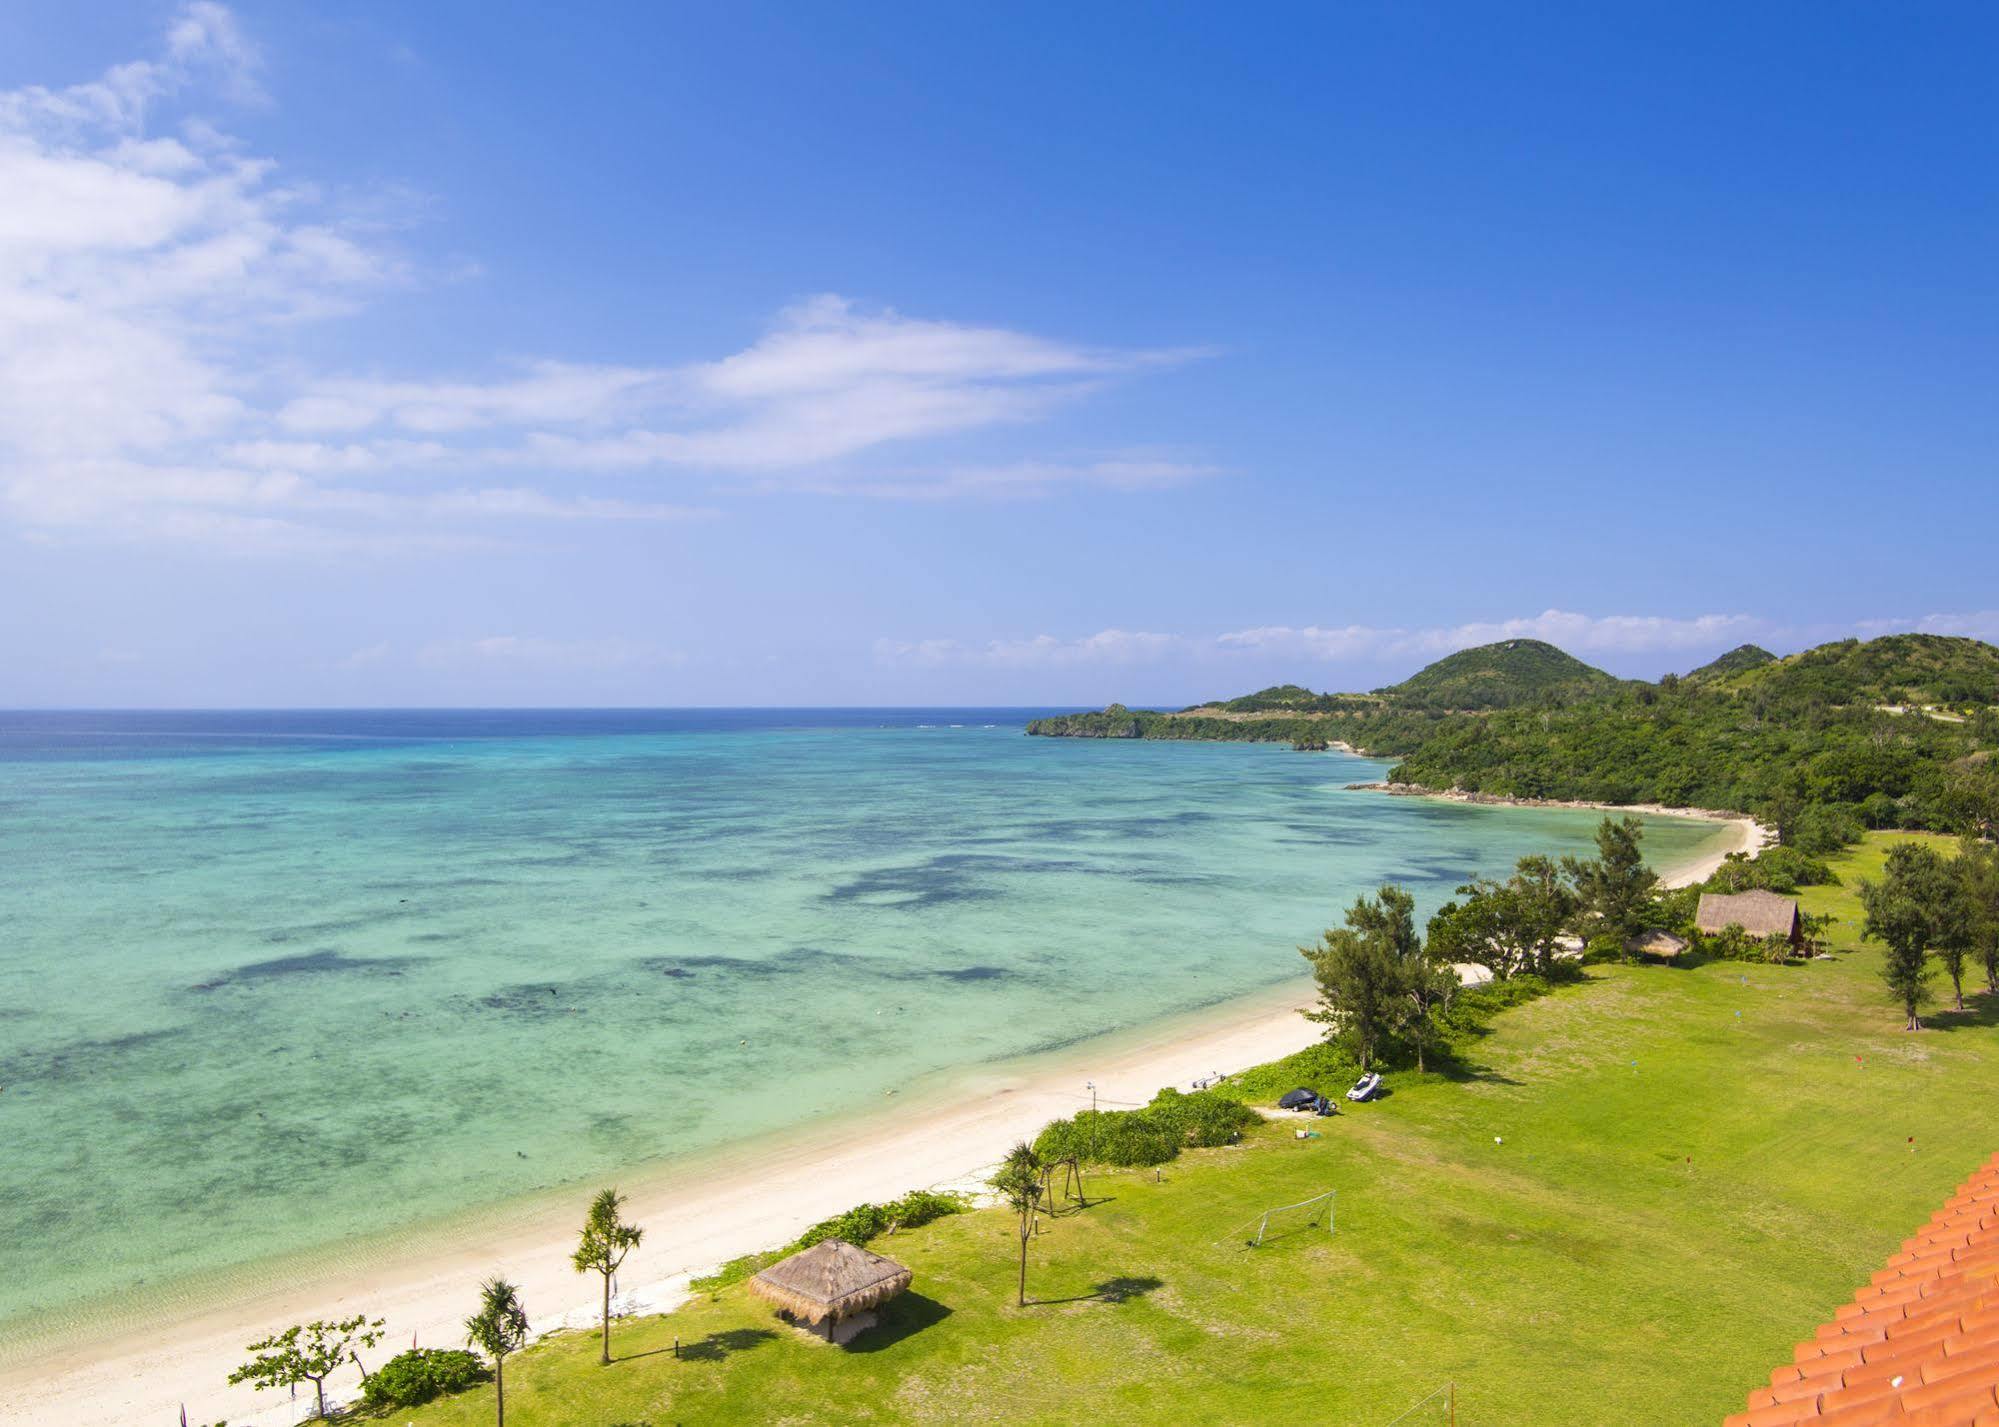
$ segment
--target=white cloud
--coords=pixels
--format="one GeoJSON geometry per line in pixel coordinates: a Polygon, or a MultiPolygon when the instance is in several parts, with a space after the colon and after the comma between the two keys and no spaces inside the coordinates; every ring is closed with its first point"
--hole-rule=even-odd
{"type": "Polygon", "coordinates": [[[416,275],[384,241],[385,220],[416,205],[399,190],[331,198],[241,148],[202,108],[260,102],[258,52],[223,5],[194,0],[172,17],[155,53],[70,87],[0,91],[0,512],[28,538],[172,538],[249,551],[459,549],[485,538],[466,529],[487,521],[668,520],[709,513],[697,503],[550,493],[491,474],[518,471],[536,481],[619,473],[749,477],[754,485],[880,495],[1036,494],[1077,485],[1136,491],[1198,477],[1206,466],[1143,453],[869,476],[851,464],[879,447],[1030,422],[1120,376],[1197,354],[1101,348],[985,325],[928,320],[821,295],[783,311],[762,338],[721,359],[662,367],[525,359],[498,376],[450,380],[296,373],[267,359],[271,337],[285,327],[351,311],[416,275]],[[465,489],[414,488],[455,474],[465,489]]]}
{"type": "Polygon", "coordinates": [[[946,638],[909,642],[878,640],[874,648],[877,662],[931,666],[962,665],[1015,668],[1090,665],[1137,665],[1153,663],[1189,649],[1192,642],[1175,635],[1126,631],[1112,628],[1082,638],[1060,639],[1050,635],[968,644],[946,638]]]}
{"type": "Polygon", "coordinates": [[[559,639],[508,634],[428,643],[416,652],[419,663],[448,667],[532,667],[542,669],[575,669],[602,670],[676,666],[686,661],[682,653],[656,645],[619,638],[559,639]]]}
{"type": "Polygon", "coordinates": [[[1001,465],[946,467],[940,469],[858,475],[815,475],[767,481],[772,486],[902,500],[939,500],[972,497],[999,499],[1041,497],[1063,488],[1091,488],[1124,493],[1176,487],[1224,473],[1220,466],[1135,451],[1073,461],[1025,461],[1001,465]]]}
{"type": "Polygon", "coordinates": [[[1952,614],[1930,614],[1916,619],[1883,619],[1863,621],[1857,629],[1864,637],[1897,632],[1909,632],[1970,637],[1990,642],[1999,642],[1999,609],[1952,614]]]}
{"type": "Polygon", "coordinates": [[[1220,650],[1280,654],[1313,660],[1334,661],[1416,654],[1438,655],[1513,638],[1540,639],[1574,653],[1634,653],[1698,649],[1748,641],[1771,630],[1767,622],[1742,614],[1714,614],[1683,618],[1656,616],[1591,616],[1551,609],[1534,616],[1438,627],[1310,626],[1266,626],[1224,633],[1214,640],[1220,650]]]}

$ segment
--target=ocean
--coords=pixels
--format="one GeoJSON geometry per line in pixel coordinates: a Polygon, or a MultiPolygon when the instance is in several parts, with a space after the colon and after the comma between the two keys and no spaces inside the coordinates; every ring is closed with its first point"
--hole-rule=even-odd
{"type": "MultiPolygon", "coordinates": [[[[191,1305],[211,1285],[513,1201],[816,1119],[878,1108],[894,1087],[1152,1022],[1300,976],[1298,953],[1358,893],[1390,880],[1412,887],[1425,914],[1471,874],[1504,872],[1523,853],[1585,851],[1596,814],[1452,805],[1345,791],[1385,764],[1273,746],[1028,739],[1020,709],[852,710],[5,713],[0,726],[0,1351],[81,1334],[113,1305],[191,1305]]],[[[1718,834],[1712,825],[1653,818],[1646,847],[1659,864],[1692,857],[1718,834]]]]}

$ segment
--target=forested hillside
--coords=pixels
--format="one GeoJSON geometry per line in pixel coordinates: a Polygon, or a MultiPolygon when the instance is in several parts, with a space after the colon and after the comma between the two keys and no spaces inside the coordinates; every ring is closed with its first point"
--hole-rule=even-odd
{"type": "Polygon", "coordinates": [[[1999,649],[1972,639],[1902,635],[1830,644],[1777,660],[1748,645],[1683,678],[1625,682],[1535,641],[1512,641],[1450,656],[1404,682],[1369,695],[1316,695],[1294,684],[1226,703],[1167,713],[1124,709],[1037,720],[1029,733],[1056,736],[1283,741],[1310,748],[1333,743],[1398,761],[1390,776],[1396,782],[1506,796],[1701,807],[1753,813],[1778,824],[1790,839],[1828,848],[1852,840],[1865,826],[1954,830],[1999,824],[1999,649]]]}

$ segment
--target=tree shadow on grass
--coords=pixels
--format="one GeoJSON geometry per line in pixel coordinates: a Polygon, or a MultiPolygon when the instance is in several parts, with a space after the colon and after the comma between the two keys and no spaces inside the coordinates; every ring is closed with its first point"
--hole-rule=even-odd
{"type": "Polygon", "coordinates": [[[850,1353],[868,1353],[887,1349],[949,1317],[952,1311],[949,1307],[920,1293],[905,1292],[878,1309],[879,1322],[874,1327],[861,1332],[843,1347],[850,1353]]]}
{"type": "Polygon", "coordinates": [[[1922,1018],[1925,1029],[1948,1031],[1969,1027],[1999,1027],[1999,996],[1968,991],[1965,997],[1965,1009],[1961,1012],[1954,1009],[1943,1009],[1928,1013],[1922,1018]]]}
{"type": "Polygon", "coordinates": [[[1151,1276],[1118,1276],[1099,1283],[1088,1293],[1061,1298],[1031,1298],[1028,1306],[1049,1305],[1093,1301],[1116,1305],[1145,1296],[1163,1286],[1164,1280],[1151,1276]]]}
{"type": "Polygon", "coordinates": [[[1453,1083],[1465,1083],[1476,1082],[1510,1086],[1517,1086],[1524,1083],[1487,1065],[1455,1058],[1437,1060],[1434,1071],[1453,1083]]]}
{"type": "MultiPolygon", "coordinates": [[[[708,1334],[705,1338],[680,1345],[678,1356],[684,1360],[713,1362],[723,1360],[735,1353],[746,1351],[776,1339],[779,1335],[776,1331],[765,1328],[737,1328],[708,1334]]],[[[650,1353],[630,1355],[634,1357],[671,1353],[672,1348],[652,1349],[650,1353]]]]}

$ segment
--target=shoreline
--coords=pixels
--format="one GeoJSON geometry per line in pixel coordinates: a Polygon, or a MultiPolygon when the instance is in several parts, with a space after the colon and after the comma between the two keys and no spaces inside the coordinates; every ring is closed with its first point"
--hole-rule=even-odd
{"type": "MultiPolygon", "coordinates": [[[[783,1244],[808,1225],[860,1202],[888,1200],[914,1188],[976,1189],[1008,1144],[1090,1103],[1083,1083],[1093,1079],[1106,1108],[1147,1101],[1158,1089],[1219,1070],[1230,1073],[1289,1054],[1318,1040],[1318,1029],[1296,1013],[1314,994],[1309,980],[1301,979],[1026,1057],[937,1073],[909,1087],[892,1102],[655,1164],[618,1179],[648,1237],[618,1286],[618,1315],[667,1312],[690,1296],[689,1280],[735,1257],[783,1244]]],[[[0,1368],[0,1417],[65,1425],[132,1420],[187,1405],[191,1419],[260,1427],[297,1421],[298,1404],[224,1383],[244,1344],[290,1322],[360,1313],[389,1320],[384,1341],[368,1357],[372,1364],[403,1349],[406,1333],[425,1346],[455,1346],[478,1279],[498,1270],[520,1284],[537,1335],[594,1326],[599,1305],[567,1262],[586,1189],[578,1185],[276,1267],[264,1278],[283,1285],[242,1290],[174,1316],[168,1331],[124,1325],[31,1347],[0,1368]]],[[[1375,783],[1350,788],[1464,804],[1630,812],[1707,821],[1731,830],[1725,844],[1660,871],[1667,887],[1702,881],[1733,851],[1756,855],[1772,836],[1751,818],[1707,810],[1495,797],[1375,783]]],[[[329,1401],[352,1397],[359,1378],[351,1368],[329,1381],[329,1401]]]]}
{"type": "MultiPolygon", "coordinates": [[[[1319,1039],[1319,1028],[1298,1014],[1314,993],[1302,977],[1244,996],[1036,1055],[933,1076],[888,1107],[862,1111],[656,1166],[619,1182],[647,1236],[619,1285],[618,1304],[630,1312],[663,1313],[689,1296],[688,1280],[738,1256],[786,1243],[809,1224],[859,1203],[891,1199],[913,1188],[971,1188],[1012,1142],[1090,1103],[1085,1081],[1093,1080],[1106,1108],[1144,1102],[1159,1090],[1218,1070],[1231,1073],[1293,1053],[1319,1039]]],[[[480,1278],[500,1271],[517,1281],[538,1334],[595,1324],[598,1305],[567,1261],[588,1191],[579,1188],[502,1209],[432,1235],[435,1250],[320,1272],[178,1317],[167,1327],[130,1328],[57,1345],[0,1367],[0,1419],[74,1427],[111,1421],[166,1420],[184,1402],[191,1422],[225,1418],[240,1427],[296,1422],[297,1403],[224,1383],[246,1343],[290,1322],[361,1314],[388,1319],[385,1339],[367,1358],[373,1365],[400,1351],[411,1334],[424,1346],[456,1346],[480,1278]]],[[[352,1397],[359,1377],[351,1368],[329,1380],[329,1401],[352,1397]]]]}
{"type": "Polygon", "coordinates": [[[1732,844],[1658,870],[1660,887],[1668,890],[1702,883],[1722,866],[1727,856],[1739,852],[1752,859],[1777,842],[1775,831],[1745,814],[1718,810],[1668,806],[1649,803],[1617,804],[1597,801],[1527,798],[1454,790],[1434,790],[1420,785],[1378,782],[1347,784],[1347,791],[1379,792],[1389,796],[1421,798],[1464,805],[1607,812],[1678,818],[1727,826],[1733,830],[1732,844]]]}

